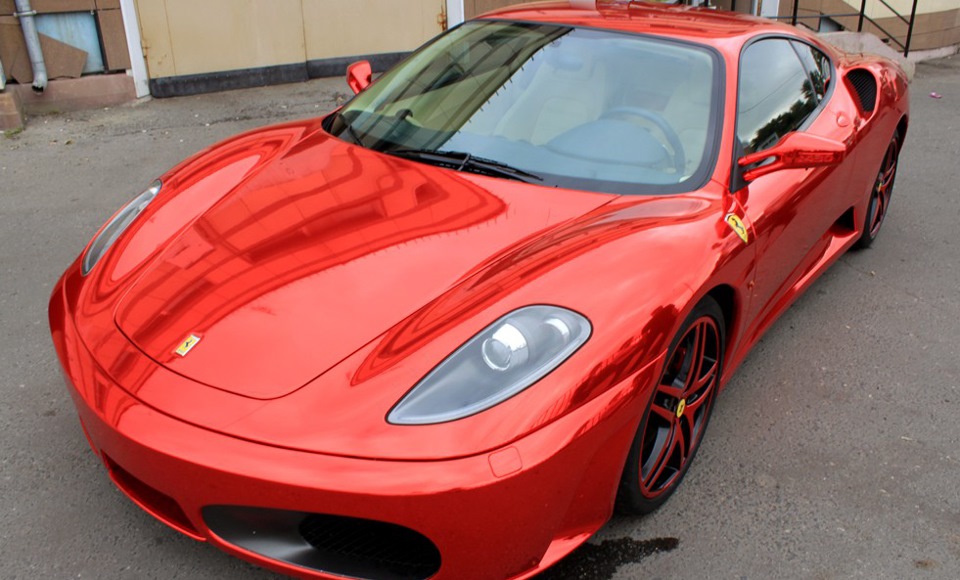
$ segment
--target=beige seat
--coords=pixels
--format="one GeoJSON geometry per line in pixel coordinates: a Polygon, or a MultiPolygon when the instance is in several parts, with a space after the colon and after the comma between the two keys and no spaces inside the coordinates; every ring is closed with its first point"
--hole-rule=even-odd
{"type": "Polygon", "coordinates": [[[697,61],[691,69],[688,77],[676,89],[664,109],[664,117],[675,130],[683,146],[686,159],[686,175],[694,172],[700,164],[705,148],[711,101],[711,70],[706,62],[697,61]]]}
{"type": "Polygon", "coordinates": [[[606,67],[569,53],[557,54],[548,49],[543,57],[547,59],[540,67],[529,86],[497,125],[495,134],[509,139],[526,141],[536,145],[541,145],[572,128],[597,119],[605,107],[607,74],[606,67]]]}

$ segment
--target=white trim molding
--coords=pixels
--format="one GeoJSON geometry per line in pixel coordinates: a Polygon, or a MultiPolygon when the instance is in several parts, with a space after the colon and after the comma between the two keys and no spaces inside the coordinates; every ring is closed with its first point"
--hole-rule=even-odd
{"type": "Polygon", "coordinates": [[[447,25],[448,29],[453,27],[463,22],[465,18],[464,4],[464,0],[445,0],[447,15],[447,25]]]}
{"type": "Polygon", "coordinates": [[[132,68],[128,72],[134,79],[137,97],[141,98],[150,95],[147,68],[143,52],[139,23],[134,0],[120,0],[122,18],[124,25],[127,43],[132,68]]]}

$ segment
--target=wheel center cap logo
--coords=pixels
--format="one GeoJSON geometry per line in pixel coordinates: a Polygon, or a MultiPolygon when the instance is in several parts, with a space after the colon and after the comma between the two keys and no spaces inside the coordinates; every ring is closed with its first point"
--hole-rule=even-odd
{"type": "Polygon", "coordinates": [[[676,417],[679,418],[682,416],[685,410],[686,404],[686,400],[682,399],[679,403],[676,410],[676,417]]]}
{"type": "Polygon", "coordinates": [[[175,349],[174,353],[181,357],[185,357],[196,345],[200,341],[201,337],[195,334],[191,334],[175,349]]]}

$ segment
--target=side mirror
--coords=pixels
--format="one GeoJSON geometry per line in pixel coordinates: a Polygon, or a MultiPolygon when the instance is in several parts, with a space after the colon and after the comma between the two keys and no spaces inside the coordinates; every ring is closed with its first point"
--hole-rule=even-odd
{"type": "Polygon", "coordinates": [[[775,145],[768,149],[743,156],[738,161],[739,168],[745,168],[764,160],[773,159],[767,164],[744,170],[742,176],[745,181],[752,181],[762,176],[784,169],[820,167],[837,165],[846,157],[847,149],[843,143],[830,139],[800,132],[793,132],[786,135],[775,145]]]}
{"type": "Polygon", "coordinates": [[[372,67],[368,61],[364,60],[350,64],[347,69],[346,76],[347,84],[356,95],[369,86],[372,81],[372,67]]]}

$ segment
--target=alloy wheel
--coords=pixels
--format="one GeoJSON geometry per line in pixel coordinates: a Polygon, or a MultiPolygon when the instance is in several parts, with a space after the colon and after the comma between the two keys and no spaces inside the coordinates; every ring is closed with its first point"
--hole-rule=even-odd
{"type": "Polygon", "coordinates": [[[644,428],[640,456],[639,490],[648,499],[655,498],[674,485],[691,459],[702,437],[717,388],[721,343],[717,322],[711,316],[701,316],[690,325],[674,350],[656,389],[644,428]]]}

